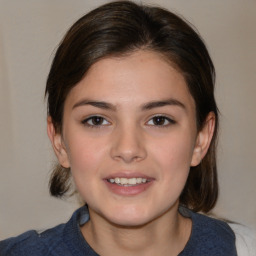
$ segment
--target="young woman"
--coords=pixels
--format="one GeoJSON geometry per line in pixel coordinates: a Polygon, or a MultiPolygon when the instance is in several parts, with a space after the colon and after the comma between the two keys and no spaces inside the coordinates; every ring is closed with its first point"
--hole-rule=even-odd
{"type": "Polygon", "coordinates": [[[76,189],[86,204],[74,213],[69,222],[43,232],[29,231],[16,238],[10,238],[0,243],[0,255],[58,255],[62,256],[99,255],[197,255],[236,255],[241,248],[236,246],[236,235],[231,226],[222,221],[211,218],[196,212],[208,213],[214,206],[218,195],[218,190],[215,155],[215,149],[218,126],[218,112],[214,97],[214,67],[205,45],[197,33],[185,22],[174,14],[164,9],[139,5],[129,1],[108,3],[92,11],[77,21],[66,34],[57,51],[47,80],[46,93],[48,100],[48,134],[59,163],[53,171],[50,183],[51,195],[60,197],[76,189]],[[71,187],[74,180],[75,188],[71,187]]]}

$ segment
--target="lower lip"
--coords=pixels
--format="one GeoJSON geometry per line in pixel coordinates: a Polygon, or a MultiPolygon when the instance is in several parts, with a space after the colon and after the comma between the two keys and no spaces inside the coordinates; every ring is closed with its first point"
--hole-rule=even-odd
{"type": "Polygon", "coordinates": [[[122,186],[118,185],[115,183],[111,183],[104,179],[105,183],[109,189],[109,190],[115,194],[125,196],[134,196],[142,193],[148,189],[153,183],[153,180],[146,183],[142,183],[134,186],[122,186]]]}

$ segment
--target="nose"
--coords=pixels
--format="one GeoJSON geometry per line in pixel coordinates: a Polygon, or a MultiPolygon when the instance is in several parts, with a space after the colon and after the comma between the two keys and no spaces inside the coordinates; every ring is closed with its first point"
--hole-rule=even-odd
{"type": "Polygon", "coordinates": [[[111,150],[111,156],[113,159],[127,163],[137,162],[142,160],[146,158],[147,154],[145,146],[145,143],[142,132],[141,132],[139,127],[136,127],[136,125],[132,126],[128,126],[122,127],[117,128],[117,129],[113,135],[112,145],[111,150]]]}

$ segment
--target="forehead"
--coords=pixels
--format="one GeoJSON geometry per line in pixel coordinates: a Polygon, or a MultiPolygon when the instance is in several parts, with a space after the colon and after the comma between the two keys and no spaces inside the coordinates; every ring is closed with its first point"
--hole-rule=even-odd
{"type": "Polygon", "coordinates": [[[125,104],[125,102],[143,103],[143,102],[161,99],[168,97],[173,97],[192,106],[195,104],[189,91],[183,75],[158,53],[140,50],[125,56],[119,57],[111,57],[103,59],[97,62],[92,66],[84,77],[70,92],[67,98],[67,102],[74,102],[85,97],[97,100],[111,101],[114,104],[125,104]]]}

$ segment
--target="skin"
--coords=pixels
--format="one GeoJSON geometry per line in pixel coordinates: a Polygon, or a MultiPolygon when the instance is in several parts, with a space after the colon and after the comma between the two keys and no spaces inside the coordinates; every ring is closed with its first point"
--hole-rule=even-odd
{"type": "Polygon", "coordinates": [[[178,213],[179,197],[186,182],[189,173],[190,167],[198,165],[206,153],[211,140],[214,128],[214,113],[209,113],[202,131],[197,131],[196,124],[195,102],[189,92],[183,76],[157,53],[141,50],[124,57],[107,58],[99,61],[92,66],[87,74],[69,93],[65,102],[62,134],[56,133],[50,117],[48,119],[48,134],[56,154],[61,165],[66,168],[71,167],[72,174],[79,193],[89,206],[90,221],[81,227],[82,234],[93,249],[101,255],[177,255],[185,246],[190,236],[192,223],[190,219],[185,218],[178,213]],[[107,179],[117,177],[141,177],[147,177],[148,181],[147,185],[124,188],[116,185],[111,186],[107,179]]]}

